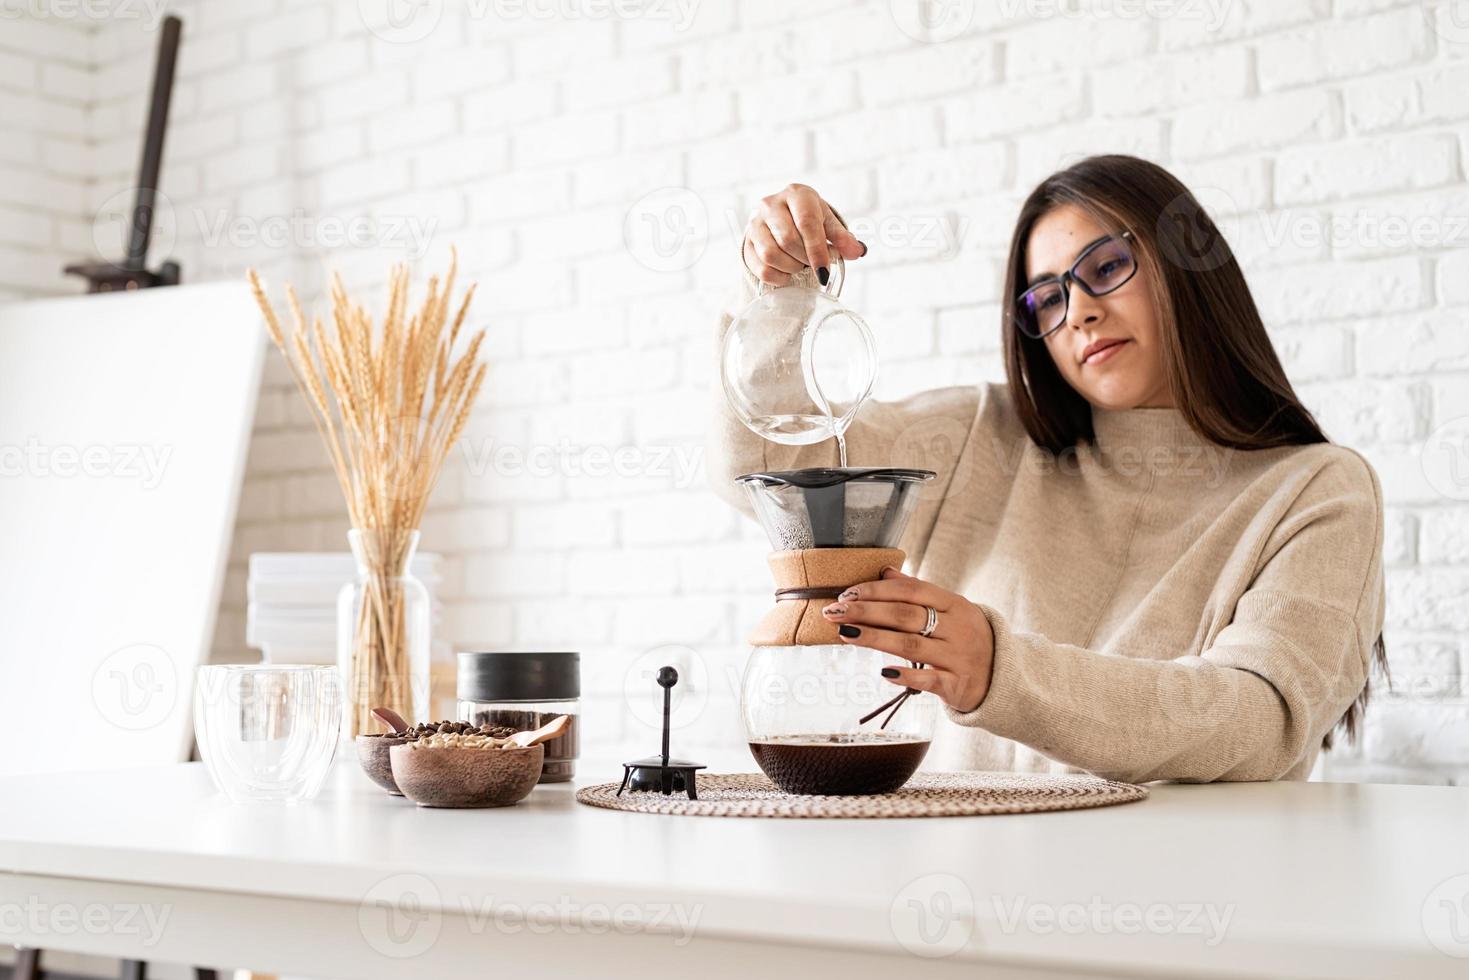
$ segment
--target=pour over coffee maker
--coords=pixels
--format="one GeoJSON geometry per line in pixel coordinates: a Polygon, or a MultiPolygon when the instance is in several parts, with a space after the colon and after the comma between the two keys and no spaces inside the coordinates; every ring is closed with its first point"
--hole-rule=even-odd
{"type": "Polygon", "coordinates": [[[774,549],[768,560],[776,584],[775,605],[750,634],[751,651],[742,681],[741,712],[750,749],[761,769],[779,788],[794,794],[848,795],[889,793],[907,782],[927,754],[939,704],[933,695],[899,688],[880,676],[881,668],[904,663],[889,654],[843,642],[820,610],[852,585],[877,579],[886,565],[901,567],[906,556],[898,545],[923,483],[936,475],[932,471],[892,468],[816,468],[742,475],[740,481],[774,549]]]}
{"type": "Polygon", "coordinates": [[[749,637],[752,648],[742,682],[741,710],[749,746],[762,771],[781,789],[796,794],[848,795],[886,793],[903,786],[927,753],[937,715],[936,697],[897,687],[881,677],[881,668],[902,662],[888,654],[844,642],[820,610],[853,584],[877,579],[886,565],[902,566],[905,556],[898,546],[922,484],[936,474],[925,470],[847,467],[844,435],[874,387],[877,370],[876,345],[865,321],[839,301],[846,266],[835,253],[827,286],[760,287],[757,297],[733,320],[725,336],[721,358],[723,385],[731,410],[749,429],[767,440],[788,445],[808,445],[835,437],[841,467],[749,474],[738,478],[771,542],[776,602],[749,637]]]}

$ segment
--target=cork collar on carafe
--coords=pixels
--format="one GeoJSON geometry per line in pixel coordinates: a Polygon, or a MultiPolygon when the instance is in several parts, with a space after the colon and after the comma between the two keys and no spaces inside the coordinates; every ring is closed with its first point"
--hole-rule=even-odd
{"type": "Polygon", "coordinates": [[[775,606],[768,611],[750,635],[748,641],[752,646],[803,646],[840,644],[838,625],[821,616],[821,609],[849,586],[878,579],[884,566],[902,567],[906,554],[897,548],[820,548],[774,552],[767,557],[777,589],[775,606]]]}

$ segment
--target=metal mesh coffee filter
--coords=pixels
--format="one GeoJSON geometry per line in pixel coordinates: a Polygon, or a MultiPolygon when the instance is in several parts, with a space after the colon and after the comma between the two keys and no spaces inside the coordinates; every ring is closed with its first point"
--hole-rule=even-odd
{"type": "Polygon", "coordinates": [[[812,468],[808,469],[747,474],[739,478],[774,551],[792,551],[819,548],[896,548],[917,501],[917,486],[935,476],[932,471],[896,468],[812,468]]]}

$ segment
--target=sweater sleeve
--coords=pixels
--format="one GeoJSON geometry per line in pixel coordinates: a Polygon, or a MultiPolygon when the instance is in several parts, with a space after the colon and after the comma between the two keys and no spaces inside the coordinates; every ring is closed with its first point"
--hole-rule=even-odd
{"type": "Polygon", "coordinates": [[[1333,454],[1306,484],[1263,544],[1255,575],[1236,603],[1232,619],[1200,653],[1159,660],[1123,657],[1065,644],[1014,628],[1001,611],[979,602],[995,634],[992,682],[985,700],[971,712],[946,709],[952,721],[1020,742],[1053,759],[1103,777],[1132,782],[1171,780],[1193,782],[1279,779],[1310,756],[1364,688],[1370,667],[1370,649],[1382,629],[1385,601],[1382,564],[1382,512],[1380,483],[1368,463],[1355,453],[1332,446],[1333,454]]]}

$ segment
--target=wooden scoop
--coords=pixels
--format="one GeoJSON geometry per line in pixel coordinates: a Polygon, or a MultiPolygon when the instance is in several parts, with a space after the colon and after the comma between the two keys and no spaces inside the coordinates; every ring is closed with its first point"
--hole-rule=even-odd
{"type": "Polygon", "coordinates": [[[564,734],[570,724],[570,716],[563,715],[555,718],[538,729],[514,733],[504,744],[508,747],[529,747],[559,737],[564,734]]]}
{"type": "Polygon", "coordinates": [[[391,731],[396,732],[407,731],[411,726],[396,712],[392,709],[387,707],[377,707],[372,709],[372,714],[385,724],[389,726],[391,731]]]}

